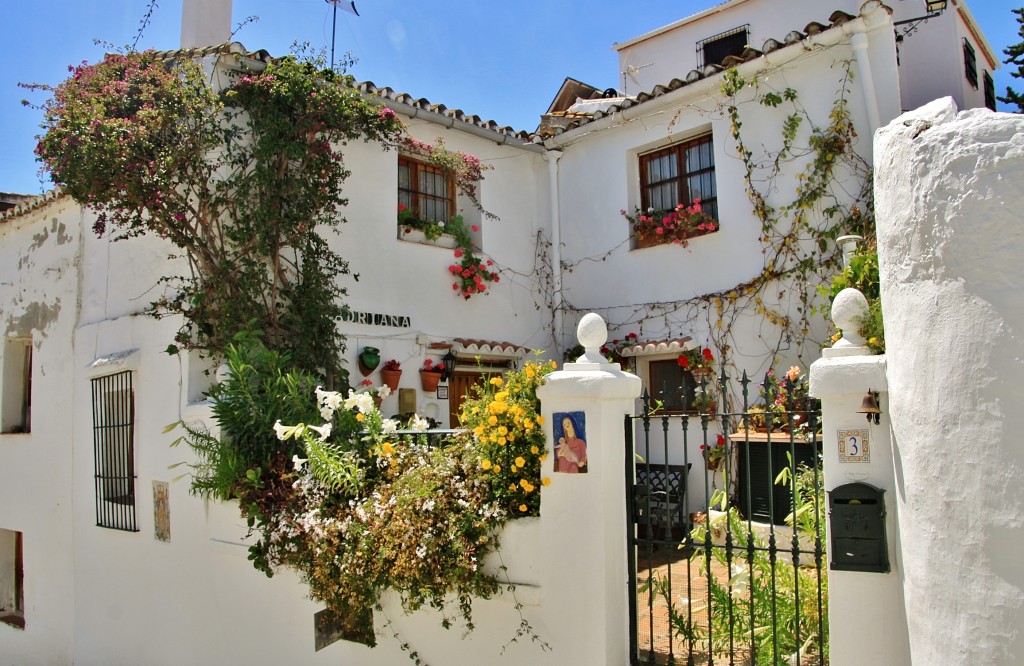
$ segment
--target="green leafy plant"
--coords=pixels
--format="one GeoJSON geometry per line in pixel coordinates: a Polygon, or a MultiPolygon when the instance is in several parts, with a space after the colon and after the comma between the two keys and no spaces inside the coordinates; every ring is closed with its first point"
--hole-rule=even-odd
{"type": "MultiPolygon", "coordinates": [[[[876,353],[884,353],[885,349],[884,326],[882,318],[882,311],[878,257],[874,239],[867,239],[865,246],[852,256],[847,266],[840,272],[834,276],[830,284],[819,286],[819,293],[828,297],[830,304],[842,289],[851,288],[859,290],[868,299],[869,311],[858,322],[858,332],[867,342],[868,347],[876,353]]],[[[842,333],[837,333],[833,338],[833,342],[839,339],[842,333]]]]}

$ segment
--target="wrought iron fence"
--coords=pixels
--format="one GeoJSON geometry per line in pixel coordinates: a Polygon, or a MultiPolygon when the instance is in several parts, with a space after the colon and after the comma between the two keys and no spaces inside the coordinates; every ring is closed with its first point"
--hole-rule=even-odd
{"type": "MultiPolygon", "coordinates": [[[[645,391],[642,413],[625,417],[628,536],[630,644],[631,664],[714,664],[819,665],[828,663],[827,578],[824,574],[824,523],[818,407],[795,386],[768,376],[759,388],[763,406],[753,406],[748,394],[751,383],[744,372],[735,410],[729,411],[723,398],[720,413],[662,414],[645,391]]],[[[713,381],[726,397],[728,378],[723,374],[713,381]]],[[[698,388],[703,392],[710,382],[705,377],[698,388]]]]}

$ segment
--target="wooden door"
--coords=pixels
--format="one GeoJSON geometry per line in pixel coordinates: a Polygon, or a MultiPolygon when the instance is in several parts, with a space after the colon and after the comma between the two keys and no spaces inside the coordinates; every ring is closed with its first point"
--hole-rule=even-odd
{"type": "Polygon", "coordinates": [[[460,427],[459,417],[463,400],[469,392],[471,387],[488,379],[492,373],[477,371],[456,371],[449,380],[449,422],[452,428],[460,427]]]}

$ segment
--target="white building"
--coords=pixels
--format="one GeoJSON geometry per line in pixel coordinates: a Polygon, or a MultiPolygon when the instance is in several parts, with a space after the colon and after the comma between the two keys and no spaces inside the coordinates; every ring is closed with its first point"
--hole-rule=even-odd
{"type": "MultiPolygon", "coordinates": [[[[856,75],[847,98],[862,157],[870,164],[871,133],[906,109],[947,94],[962,108],[984,105],[996,59],[962,0],[923,23],[900,23],[925,14],[920,2],[898,1],[894,10],[873,1],[835,0],[825,12],[816,0],[791,1],[783,14],[768,0],[733,0],[618,45],[624,95],[574,104],[572,89],[549,109],[551,132],[529,135],[386,89],[363,87],[405,118],[412,137],[475,155],[492,166],[480,188],[480,202],[501,220],[478,219],[480,247],[503,271],[487,296],[463,300],[451,292],[450,250],[400,237],[394,219],[399,187],[399,156],[370,144],[349,146],[348,223],[334,242],[360,280],[347,284],[354,320],[343,324],[354,381],[359,350],[371,345],[406,368],[401,385],[417,411],[445,422],[476,373],[476,356],[498,367],[521,360],[532,348],[558,359],[569,344],[580,312],[599,311],[619,337],[637,332],[637,373],[651,385],[650,362],[675,360],[680,348],[709,340],[714,324],[703,309],[679,305],[740,285],[763,266],[762,245],[721,104],[722,67],[709,62],[720,54],[746,78],[796,91],[810,118],[824,123],[845,70],[836,65],[849,60],[856,75]],[[638,248],[620,211],[648,205],[641,175],[654,154],[676,154],[695,146],[704,200],[716,202],[720,230],[692,239],[687,251],[671,245],[638,248]],[[450,348],[461,361],[446,396],[421,392],[416,370],[425,358],[439,360],[450,348]]],[[[326,663],[332,652],[312,653],[308,625],[295,626],[288,618],[315,610],[292,576],[263,581],[247,563],[232,508],[199,502],[169,468],[187,457],[187,450],[170,448],[163,426],[181,420],[208,418],[206,366],[195,355],[169,356],[163,352],[179,325],[141,316],[154,296],[158,277],[174,270],[169,245],[150,237],[117,244],[92,234],[93,214],[56,190],[0,213],[0,369],[0,665],[124,663],[326,663]],[[111,425],[96,408],[120,404],[127,420],[117,426],[131,445],[118,454],[134,477],[134,488],[119,494],[102,480],[103,455],[94,451],[94,428],[111,425]],[[154,482],[168,482],[172,541],[154,540],[154,482]]],[[[731,336],[751,373],[768,369],[758,313],[753,310],[738,319],[731,336]]],[[[783,111],[761,107],[743,119],[750,136],[777,138],[783,111]]],[[[203,50],[206,57],[228,67],[238,57],[260,58],[232,45],[203,50]]],[[[795,187],[795,166],[776,181],[782,191],[795,187]]],[[[397,395],[384,404],[384,411],[400,411],[397,395]]],[[[801,349],[782,353],[793,362],[801,349]]]]}

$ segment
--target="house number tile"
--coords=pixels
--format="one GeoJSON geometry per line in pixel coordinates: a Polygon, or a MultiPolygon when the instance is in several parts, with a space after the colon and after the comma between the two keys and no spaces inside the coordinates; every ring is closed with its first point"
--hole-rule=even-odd
{"type": "Polygon", "coordinates": [[[852,430],[838,430],[838,450],[840,463],[870,463],[870,451],[868,435],[869,433],[868,429],[856,429],[852,430]]]}

